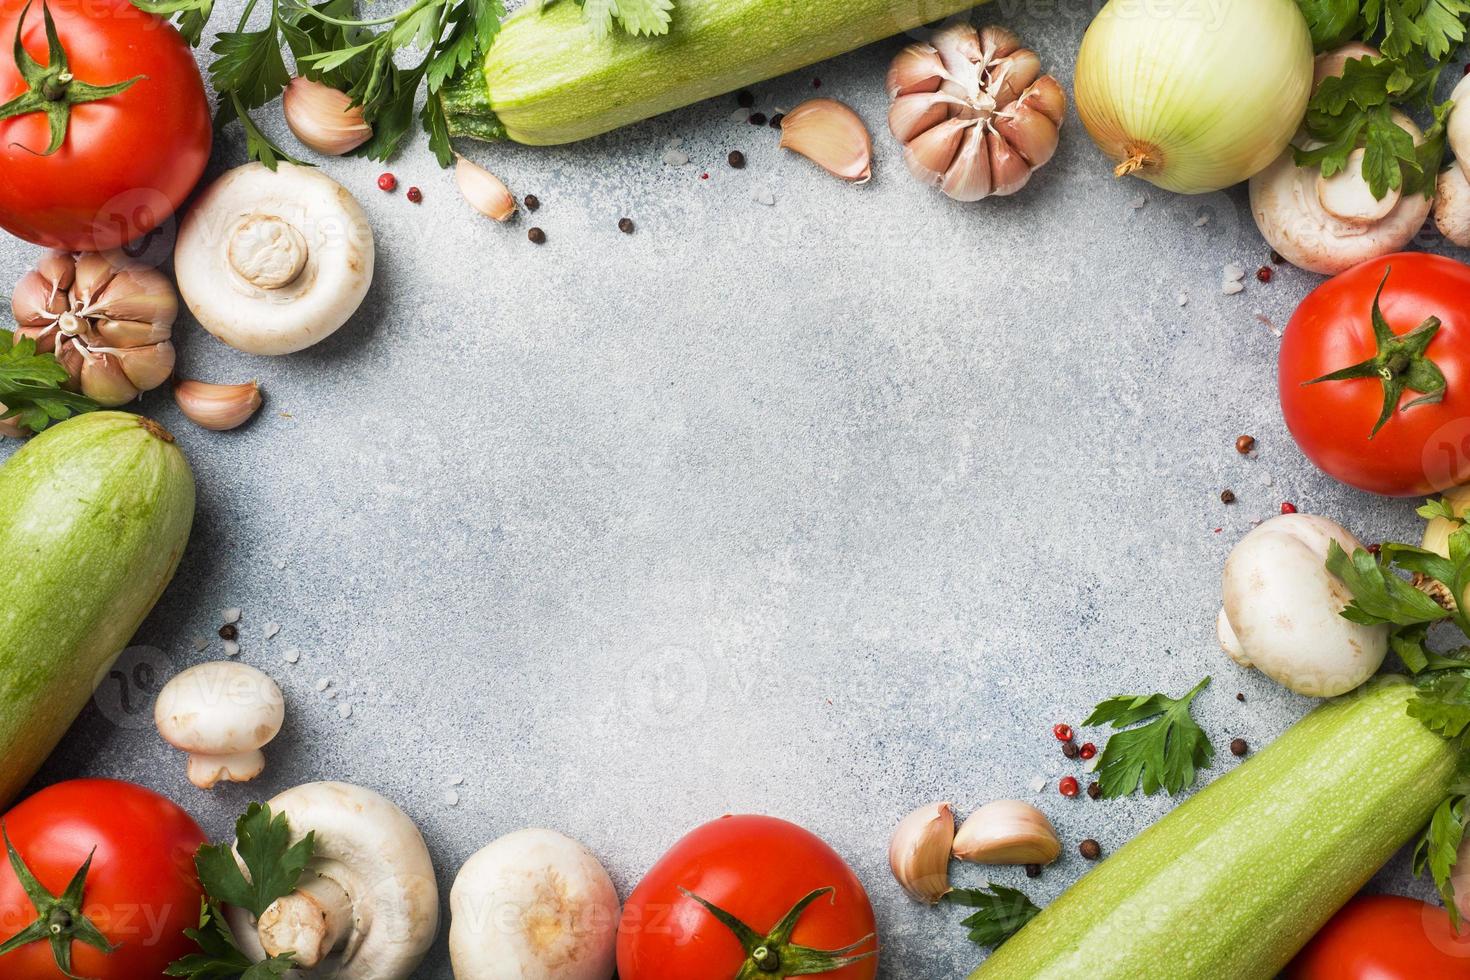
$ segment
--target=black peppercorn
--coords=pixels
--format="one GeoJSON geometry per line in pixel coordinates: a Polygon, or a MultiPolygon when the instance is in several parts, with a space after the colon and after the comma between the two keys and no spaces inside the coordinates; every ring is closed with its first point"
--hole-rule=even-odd
{"type": "Polygon", "coordinates": [[[1096,782],[1091,782],[1086,791],[1089,798],[1095,800],[1100,798],[1101,794],[1101,789],[1100,784],[1096,782]]]}
{"type": "Polygon", "coordinates": [[[1082,857],[1090,861],[1099,859],[1101,852],[1101,846],[1096,840],[1089,838],[1083,840],[1079,846],[1079,851],[1082,857]]]}
{"type": "Polygon", "coordinates": [[[233,624],[225,624],[219,628],[218,635],[223,639],[227,641],[233,641],[237,639],[238,635],[238,628],[233,624]]]}
{"type": "Polygon", "coordinates": [[[1036,878],[1040,876],[1042,870],[1040,864],[1025,864],[1025,872],[1028,878],[1036,878]]]}
{"type": "Polygon", "coordinates": [[[1246,699],[1244,693],[1237,693],[1235,696],[1238,701],[1243,703],[1246,699]]]}
{"type": "Polygon", "coordinates": [[[532,227],[528,232],[528,239],[533,243],[539,245],[544,244],[546,240],[546,234],[540,227],[532,227]]]}
{"type": "Polygon", "coordinates": [[[768,121],[765,114],[758,112],[754,112],[749,116],[749,121],[752,125],[761,126],[765,125],[768,121]]]}
{"type": "Polygon", "coordinates": [[[1248,751],[1248,744],[1244,739],[1236,738],[1230,744],[1230,750],[1233,755],[1237,757],[1242,757],[1246,755],[1248,751]]]}
{"type": "Polygon", "coordinates": [[[784,113],[776,113],[770,120],[769,124],[771,128],[781,130],[784,120],[784,113]]]}
{"type": "Polygon", "coordinates": [[[540,203],[539,198],[533,194],[527,194],[523,199],[523,203],[527,210],[531,211],[535,211],[539,209],[540,203]]]}
{"type": "Polygon", "coordinates": [[[1075,742],[1070,740],[1062,744],[1061,749],[1063,755],[1069,759],[1074,759],[1078,757],[1079,753],[1079,749],[1075,742]]]}
{"type": "Polygon", "coordinates": [[[1225,489],[1220,494],[1220,498],[1221,502],[1228,505],[1234,503],[1236,500],[1236,496],[1231,489],[1225,489]]]}
{"type": "Polygon", "coordinates": [[[1255,448],[1256,440],[1252,436],[1243,434],[1237,438],[1235,445],[1236,451],[1243,455],[1248,454],[1255,448]]]}
{"type": "Polygon", "coordinates": [[[634,221],[627,217],[621,217],[618,222],[618,226],[619,230],[626,234],[632,234],[635,229],[634,221]]]}
{"type": "Polygon", "coordinates": [[[744,154],[738,150],[732,150],[727,157],[729,166],[735,169],[740,169],[744,168],[746,161],[744,154]]]}

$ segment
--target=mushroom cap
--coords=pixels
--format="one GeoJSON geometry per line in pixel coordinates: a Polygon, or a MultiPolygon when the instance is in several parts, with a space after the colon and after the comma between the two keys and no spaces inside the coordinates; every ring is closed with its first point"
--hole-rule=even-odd
{"type": "Polygon", "coordinates": [[[1462,161],[1460,165],[1452,165],[1442,172],[1437,179],[1437,192],[1434,208],[1436,226],[1446,239],[1461,247],[1470,247],[1470,182],[1463,167],[1468,165],[1462,161]]]}
{"type": "Polygon", "coordinates": [[[1222,642],[1233,637],[1236,650],[1227,650],[1236,661],[1253,666],[1296,693],[1319,697],[1336,696],[1358,687],[1376,672],[1388,651],[1388,627],[1356,625],[1339,614],[1353,596],[1344,584],[1324,567],[1330,543],[1335,540],[1350,554],[1363,545],[1348,531],[1329,519],[1305,514],[1288,514],[1269,519],[1240,540],[1230,554],[1223,572],[1223,614],[1220,624],[1222,642]]]}
{"type": "Polygon", "coordinates": [[[1447,126],[1447,140],[1457,159],[1459,167],[1466,176],[1470,178],[1470,110],[1460,112],[1460,108],[1470,104],[1470,75],[1465,75],[1456,86],[1450,96],[1456,107],[1451,113],[1447,126]]]}
{"type": "Polygon", "coordinates": [[[580,843],[552,830],[528,829],[504,835],[475,854],[462,866],[451,891],[450,953],[456,980],[606,980],[614,973],[619,904],[617,893],[605,869],[580,843]]]}
{"type": "Polygon", "coordinates": [[[257,669],[236,661],[218,661],[191,667],[172,678],[161,691],[155,704],[155,721],[162,738],[184,752],[210,755],[230,755],[257,750],[272,741],[279,732],[284,720],[284,698],[276,682],[257,669]]]}
{"type": "Polygon", "coordinates": [[[275,172],[256,162],[229,171],[203,193],[182,222],[175,251],[175,272],[181,295],[202,326],[228,345],[250,353],[274,355],[296,352],[327,337],[348,320],[364,299],[373,277],[375,246],[367,216],[351,193],[317,169],[280,162],[275,172]]]}
{"type": "MultiPolygon", "coordinates": [[[[341,782],[315,782],[291,788],[268,801],[272,812],[286,815],[293,844],[314,831],[316,848],[304,874],[330,877],[349,896],[353,911],[353,925],[343,944],[313,970],[292,971],[300,977],[330,977],[336,980],[408,980],[430,947],[438,931],[439,902],[436,879],[427,846],[414,822],[395,804],[372,790],[341,782]]],[[[232,907],[228,911],[232,930],[242,950],[255,961],[266,959],[253,918],[243,910],[232,907]]]]}

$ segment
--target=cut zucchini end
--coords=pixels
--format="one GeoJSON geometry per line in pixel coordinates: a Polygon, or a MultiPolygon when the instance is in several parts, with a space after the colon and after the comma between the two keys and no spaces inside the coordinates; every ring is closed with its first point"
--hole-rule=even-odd
{"type": "Polygon", "coordinates": [[[483,57],[477,54],[467,67],[444,82],[436,96],[440,101],[450,135],[454,137],[468,137],[485,141],[500,141],[508,138],[506,128],[490,106],[488,89],[483,66],[483,57]]]}

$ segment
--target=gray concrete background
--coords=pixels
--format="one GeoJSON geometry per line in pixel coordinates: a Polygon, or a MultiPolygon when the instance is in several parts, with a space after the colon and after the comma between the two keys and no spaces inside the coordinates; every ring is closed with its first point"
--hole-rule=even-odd
{"type": "MultiPolygon", "coordinates": [[[[428,837],[445,895],[458,865],[495,836],[530,824],[554,827],[583,840],[608,866],[623,893],[687,829],[726,812],[765,812],[799,821],[827,839],[860,873],[879,917],[886,977],[953,977],[979,961],[953,910],[920,908],[904,898],[886,870],[887,836],[902,813],[932,799],[953,799],[961,813],[996,797],[1034,798],[1065,836],[1066,856],[1033,882],[1016,869],[955,868],[957,881],[1017,884],[1044,903],[1086,870],[1074,847],[1086,835],[1112,850],[1175,805],[1167,797],[1104,803],[1059,798],[1055,779],[1071,771],[1049,730],[1116,692],[1185,691],[1205,673],[1216,679],[1196,708],[1220,754],[1207,779],[1231,767],[1230,738],[1266,743],[1310,705],[1232,665],[1213,643],[1219,569],[1231,544],[1284,501],[1342,520],[1367,539],[1417,534],[1412,502],[1370,499],[1313,471],[1285,433],[1274,390],[1276,334],[1317,278],[1286,267],[1237,296],[1220,295],[1226,262],[1254,271],[1267,257],[1238,190],[1188,199],[1115,178],[1072,114],[1057,158],[1017,197],[960,206],[911,180],[885,127],[881,76],[900,39],[755,87],[764,113],[820,92],[856,106],[875,134],[875,180],[850,188],[776,147],[776,132],[734,120],[729,96],[569,148],[463,147],[543,207],[503,228],[470,212],[421,145],[392,164],[401,192],[377,191],[378,163],[352,159],[324,163],[368,208],[378,239],[378,277],[363,312],[329,341],[290,358],[250,358],[181,323],[182,374],[223,382],[259,378],[269,401],[248,429],[215,435],[191,427],[160,392],[138,406],[176,431],[199,477],[199,517],[183,566],[132,651],[36,782],[99,774],[137,780],[180,800],[219,838],[245,804],[305,780],[342,779],[377,788],[409,810],[428,837]],[[201,794],[151,727],[150,691],[177,668],[222,655],[214,634],[224,607],[242,607],[243,659],[270,672],[288,693],[289,719],[260,781],[201,794]],[[673,139],[691,158],[682,168],[660,160],[673,139]],[[1260,441],[1248,460],[1232,448],[1243,431],[1260,441]],[[750,159],[743,172],[725,166],[731,148],[750,159]],[[549,236],[539,249],[525,239],[533,223],[549,236]],[[335,700],[316,691],[318,678],[335,678],[335,700]]],[[[1017,29],[1066,85],[1086,18],[1039,3],[977,11],[1017,29]]],[[[36,250],[0,241],[0,281],[15,282],[36,250]]],[[[244,159],[235,131],[216,146],[213,173],[244,159]]],[[[420,976],[450,977],[443,935],[420,976]]],[[[1402,855],[1379,883],[1409,889],[1402,855]]],[[[292,146],[275,110],[259,117],[292,146]]]]}

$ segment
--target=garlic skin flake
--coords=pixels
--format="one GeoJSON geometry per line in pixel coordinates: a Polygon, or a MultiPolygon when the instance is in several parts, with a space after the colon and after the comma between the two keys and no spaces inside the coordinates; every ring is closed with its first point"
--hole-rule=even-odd
{"type": "Polygon", "coordinates": [[[957,859],[970,862],[998,865],[1048,864],[1059,858],[1061,847],[1056,832],[1049,820],[1040,810],[1028,803],[1016,800],[998,800],[980,807],[964,821],[954,839],[953,854],[957,859]]]}
{"type": "Polygon", "coordinates": [[[948,880],[948,863],[955,834],[953,804],[946,802],[927,804],[912,812],[901,820],[891,838],[889,852],[890,867],[895,878],[908,895],[918,902],[934,905],[951,889],[948,880]]]}
{"type": "Polygon", "coordinates": [[[832,99],[821,98],[805,101],[784,115],[779,145],[805,156],[835,176],[850,182],[863,183],[871,178],[872,144],[866,126],[851,108],[832,99]]]}

